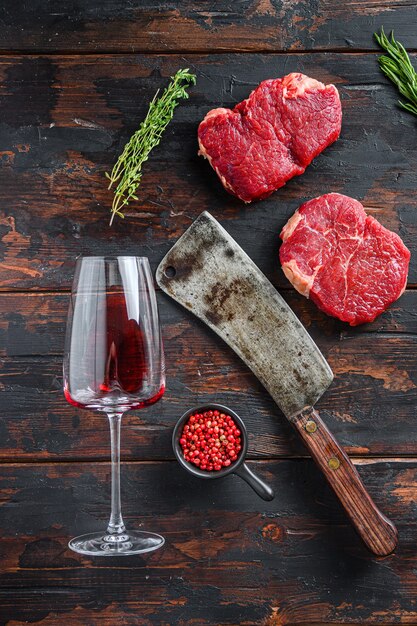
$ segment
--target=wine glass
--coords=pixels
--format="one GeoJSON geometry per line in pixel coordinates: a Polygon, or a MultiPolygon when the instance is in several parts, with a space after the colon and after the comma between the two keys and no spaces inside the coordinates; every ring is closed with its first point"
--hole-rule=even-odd
{"type": "Polygon", "coordinates": [[[116,257],[84,257],[77,261],[68,316],[64,362],[64,393],[67,401],[77,407],[103,412],[109,418],[111,445],[111,517],[106,531],[91,533],[74,538],[69,543],[70,549],[85,555],[128,555],[144,553],[157,549],[164,544],[164,538],[158,534],[142,531],[126,531],[121,512],[120,487],[120,426],[123,413],[131,409],[140,409],[152,404],[161,398],[165,390],[164,358],[155,292],[148,259],[144,257],[120,256],[116,257]]]}

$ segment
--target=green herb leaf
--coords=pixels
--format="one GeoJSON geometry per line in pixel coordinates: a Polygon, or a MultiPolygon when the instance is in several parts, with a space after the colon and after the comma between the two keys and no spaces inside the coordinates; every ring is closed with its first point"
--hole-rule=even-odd
{"type": "Polygon", "coordinates": [[[152,149],[159,144],[164,131],[173,117],[174,111],[180,100],[188,98],[187,88],[196,83],[196,76],[187,69],[180,69],[171,79],[171,81],[158,99],[159,89],[150,103],[146,117],[137,130],[126,144],[111,173],[105,175],[110,179],[109,189],[116,184],[111,211],[110,226],[115,216],[124,217],[123,208],[128,204],[130,199],[137,199],[136,192],[140,184],[142,175],[142,165],[147,160],[152,149]]]}
{"type": "Polygon", "coordinates": [[[389,39],[386,35],[383,28],[381,28],[381,34],[373,33],[377,42],[388,54],[378,58],[379,65],[383,73],[394,83],[401,94],[408,102],[398,101],[401,107],[417,116],[417,74],[403,45],[395,40],[393,32],[392,31],[389,39]]]}

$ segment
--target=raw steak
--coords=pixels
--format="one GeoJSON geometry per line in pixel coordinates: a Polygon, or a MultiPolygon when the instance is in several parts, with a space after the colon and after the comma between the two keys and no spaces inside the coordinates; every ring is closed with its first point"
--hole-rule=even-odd
{"type": "Polygon", "coordinates": [[[294,287],[326,313],[347,322],[352,326],[372,321],[404,292],[406,285],[410,253],[398,235],[387,229],[371,216],[367,216],[361,203],[354,199],[337,193],[330,193],[306,202],[297,210],[284,227],[280,235],[283,242],[280,251],[280,259],[284,273],[294,287]]]}
{"type": "Polygon", "coordinates": [[[237,104],[233,110],[222,108],[211,110],[200,124],[198,129],[199,153],[208,159],[227,190],[246,202],[267,197],[294,176],[302,174],[314,158],[339,137],[342,117],[339,95],[335,85],[327,85],[299,73],[292,73],[282,78],[263,81],[250,95],[248,99],[237,104]]]}

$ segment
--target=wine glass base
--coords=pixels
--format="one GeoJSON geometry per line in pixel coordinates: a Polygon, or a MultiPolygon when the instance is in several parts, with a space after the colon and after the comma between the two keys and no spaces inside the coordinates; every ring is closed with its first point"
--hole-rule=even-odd
{"type": "Polygon", "coordinates": [[[165,539],[161,536],[154,533],[143,531],[127,531],[121,535],[109,535],[108,533],[98,532],[81,535],[70,540],[68,544],[70,549],[80,554],[90,556],[127,556],[147,553],[161,548],[165,544],[165,539]]]}

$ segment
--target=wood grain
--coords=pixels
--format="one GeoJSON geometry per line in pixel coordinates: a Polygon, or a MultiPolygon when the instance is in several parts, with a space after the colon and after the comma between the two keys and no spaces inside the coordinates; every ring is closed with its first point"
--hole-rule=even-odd
{"type": "Polygon", "coordinates": [[[107,464],[58,464],[3,465],[0,481],[1,512],[1,584],[0,622],[16,625],[28,621],[44,624],[170,624],[193,625],[244,624],[269,626],[350,620],[365,624],[417,622],[415,560],[417,537],[415,510],[417,475],[417,461],[370,462],[357,468],[375,500],[398,524],[401,542],[396,554],[383,559],[369,557],[325,482],[309,460],[251,463],[251,467],[273,486],[278,497],[266,504],[237,476],[203,483],[185,473],[177,463],[131,463],[122,465],[122,490],[126,524],[160,531],[168,540],[165,548],[146,558],[135,557],[100,561],[80,558],[66,548],[68,538],[76,533],[92,531],[105,525],[108,512],[109,468],[107,464]]]}
{"type": "MultiPolygon", "coordinates": [[[[417,396],[417,333],[415,312],[417,292],[409,291],[375,323],[363,327],[351,328],[320,313],[310,302],[291,290],[284,293],[286,299],[317,342],[335,372],[335,380],[318,405],[324,420],[349,453],[357,455],[380,455],[417,454],[417,435],[415,415],[417,396]]],[[[101,416],[87,411],[78,411],[66,403],[62,394],[62,355],[68,294],[9,294],[0,295],[0,343],[2,347],[0,362],[0,430],[0,458],[4,460],[55,459],[107,459],[109,454],[107,422],[101,416]]],[[[122,438],[122,453],[125,459],[172,459],[170,436],[175,422],[186,409],[208,401],[221,401],[239,413],[249,429],[249,456],[260,458],[307,454],[272,400],[239,358],[206,327],[164,295],[158,296],[164,333],[167,362],[167,390],[164,399],[151,408],[125,416],[122,438]]]]}
{"type": "Polygon", "coordinates": [[[77,254],[143,254],[149,256],[154,268],[182,232],[203,209],[209,209],[276,285],[289,286],[278,265],[279,231],[303,200],[333,190],[359,198],[372,215],[401,235],[412,254],[409,278],[410,287],[417,284],[417,179],[417,148],[414,117],[397,107],[397,94],[378,70],[375,55],[351,54],[277,55],[229,54],[221,55],[140,56],[2,57],[0,61],[0,105],[3,119],[0,128],[0,289],[61,289],[70,287],[77,254]],[[298,69],[326,82],[334,82],[340,90],[344,113],[342,137],[315,160],[303,176],[297,177],[265,201],[247,206],[226,193],[206,161],[197,156],[196,129],[207,110],[221,105],[229,107],[244,98],[262,79],[281,75],[298,69]],[[181,66],[190,66],[198,75],[198,85],[191,90],[190,100],[180,106],[161,143],[146,164],[138,202],[129,209],[126,220],[117,220],[111,229],[108,224],[111,195],[106,189],[104,172],[110,168],[122,146],[144,116],[153,93],[181,66]]]}
{"type": "Polygon", "coordinates": [[[368,492],[351,460],[324,423],[319,414],[313,407],[307,407],[291,418],[291,422],[300,435],[305,445],[345,510],[348,517],[364,543],[371,552],[378,556],[388,556],[396,549],[398,542],[398,533],[394,524],[377,507],[368,492]]]}
{"type": "Polygon", "coordinates": [[[278,2],[274,0],[236,0],[232,3],[222,0],[212,3],[189,0],[173,0],[169,2],[127,2],[123,0],[90,0],[86,2],[74,2],[67,0],[58,4],[52,0],[25,2],[24,11],[13,0],[3,0],[0,7],[0,21],[2,25],[1,50],[5,51],[130,52],[210,51],[297,50],[373,49],[372,33],[382,24],[401,34],[401,39],[406,45],[415,47],[415,14],[417,6],[415,0],[369,0],[362,2],[351,0],[341,3],[328,0],[278,2]]]}
{"type": "Polygon", "coordinates": [[[35,623],[51,626],[172,626],[234,625],[417,624],[416,545],[417,459],[398,457],[417,455],[416,404],[417,291],[410,290],[374,324],[352,329],[327,317],[289,288],[278,268],[279,229],[302,201],[331,190],[355,196],[385,225],[400,234],[413,254],[408,287],[417,287],[417,149],[414,118],[396,107],[397,94],[378,70],[372,32],[385,24],[410,49],[416,50],[416,0],[348,0],[342,4],[327,0],[238,0],[231,2],[128,2],[116,0],[3,2],[0,6],[0,454],[0,625],[35,623]],[[124,511],[128,524],[161,531],[167,538],[166,548],[150,557],[100,562],[76,556],[66,548],[68,537],[106,524],[109,504],[108,424],[98,415],[73,409],[61,397],[61,365],[67,300],[77,254],[146,254],[155,268],[172,243],[204,208],[214,213],[284,295],[323,350],[336,374],[335,383],[318,406],[324,419],[348,452],[358,455],[354,463],[376,503],[399,525],[399,551],[381,560],[367,555],[333,494],[288,425],[254,377],[214,335],[159,294],[168,360],[168,389],[165,398],[151,409],[126,416],[122,435],[124,511]],[[344,120],[341,140],[321,155],[307,171],[264,202],[246,207],[225,193],[207,163],[196,156],[196,126],[210,108],[233,105],[246,96],[260,80],[298,70],[338,86],[343,100],[344,120]],[[204,487],[172,461],[170,437],[176,418],[192,404],[219,399],[238,411],[249,428],[251,467],[273,486],[278,496],[272,503],[264,503],[236,476],[204,487]],[[180,67],[190,66],[199,77],[189,101],[180,106],[162,142],[147,161],[138,204],[129,209],[128,219],[107,227],[111,200],[103,176],[143,117],[152,95],[180,67]]]}

